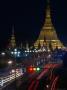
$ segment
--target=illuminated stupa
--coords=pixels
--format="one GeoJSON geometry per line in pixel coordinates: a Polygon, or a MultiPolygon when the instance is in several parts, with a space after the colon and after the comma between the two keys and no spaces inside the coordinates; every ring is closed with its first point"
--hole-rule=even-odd
{"type": "Polygon", "coordinates": [[[38,48],[39,43],[41,46],[41,48],[44,44],[49,50],[49,44],[51,43],[52,48],[55,49],[56,47],[60,48],[64,46],[63,45],[58,38],[54,27],[51,20],[50,7],[50,2],[51,1],[47,0],[47,5],[46,12],[46,16],[44,24],[40,32],[40,34],[38,38],[34,44],[35,48],[38,48]]]}

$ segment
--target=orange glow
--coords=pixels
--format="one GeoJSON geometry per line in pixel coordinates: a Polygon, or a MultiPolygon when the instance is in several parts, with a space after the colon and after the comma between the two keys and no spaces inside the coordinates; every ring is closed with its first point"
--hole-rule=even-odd
{"type": "Polygon", "coordinates": [[[34,71],[36,71],[36,68],[33,68],[34,71]]]}

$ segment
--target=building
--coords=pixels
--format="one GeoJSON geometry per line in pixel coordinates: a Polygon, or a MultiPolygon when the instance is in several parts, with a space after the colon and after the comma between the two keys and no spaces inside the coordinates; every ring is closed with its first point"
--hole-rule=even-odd
{"type": "Polygon", "coordinates": [[[38,47],[40,43],[41,48],[43,45],[47,47],[48,50],[50,45],[51,45],[54,50],[57,46],[59,48],[63,47],[63,45],[58,38],[54,27],[53,26],[51,19],[50,12],[50,2],[51,1],[47,0],[47,5],[46,12],[46,16],[45,21],[39,36],[38,38],[34,44],[35,48],[39,48],[38,47]]]}

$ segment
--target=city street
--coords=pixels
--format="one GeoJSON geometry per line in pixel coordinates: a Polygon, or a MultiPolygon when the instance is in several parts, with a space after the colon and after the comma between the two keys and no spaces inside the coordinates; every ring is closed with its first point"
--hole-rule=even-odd
{"type": "Polygon", "coordinates": [[[22,90],[48,90],[50,87],[50,90],[54,90],[53,87],[55,88],[56,80],[57,82],[56,77],[57,79],[59,78],[55,76],[53,72],[55,72],[55,70],[60,68],[62,66],[59,64],[46,64],[48,65],[44,66],[44,68],[41,72],[33,73],[28,74],[28,73],[24,75],[23,76],[21,79],[17,79],[15,83],[15,81],[9,85],[5,88],[2,90],[10,90],[8,89],[13,90],[17,90],[15,89],[22,90]],[[18,87],[18,82],[19,84],[21,81],[21,83],[18,87]],[[20,81],[20,82],[19,83],[19,81],[20,81]]]}

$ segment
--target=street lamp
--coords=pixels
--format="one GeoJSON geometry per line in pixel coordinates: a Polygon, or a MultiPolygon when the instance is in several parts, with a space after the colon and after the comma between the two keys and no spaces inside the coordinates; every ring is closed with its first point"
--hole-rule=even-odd
{"type": "Polygon", "coordinates": [[[1,55],[4,56],[5,56],[5,52],[2,52],[1,55]]]}
{"type": "Polygon", "coordinates": [[[15,73],[15,70],[13,68],[11,72],[14,73],[15,73]]]}
{"type": "Polygon", "coordinates": [[[46,88],[49,88],[49,85],[46,85],[46,88]]]}
{"type": "Polygon", "coordinates": [[[12,63],[11,59],[9,62],[8,60],[8,64],[11,65],[12,63]]]}

